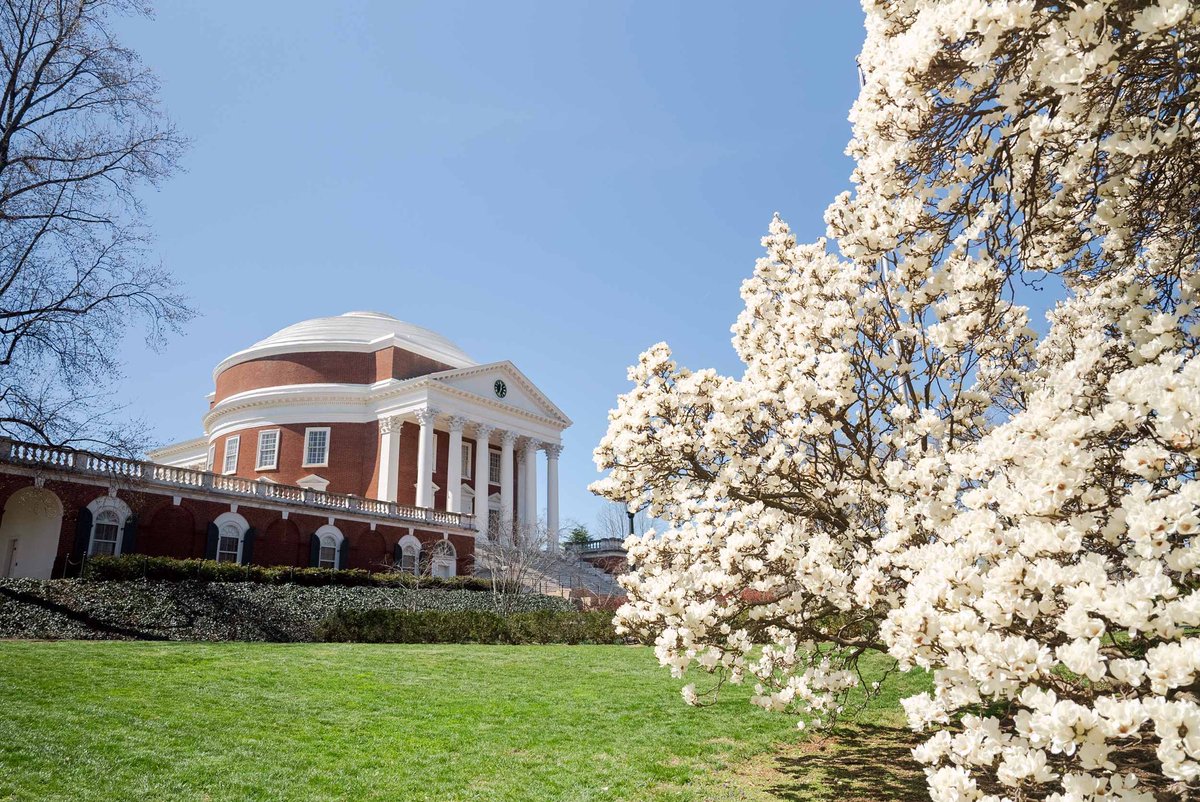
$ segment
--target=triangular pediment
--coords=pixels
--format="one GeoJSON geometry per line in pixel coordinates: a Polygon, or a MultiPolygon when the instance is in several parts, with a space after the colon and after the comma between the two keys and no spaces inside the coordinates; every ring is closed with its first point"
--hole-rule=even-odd
{"type": "Polygon", "coordinates": [[[525,376],[511,362],[505,361],[439,373],[428,377],[439,383],[492,402],[509,406],[531,414],[555,420],[565,427],[571,424],[571,420],[525,376]]]}

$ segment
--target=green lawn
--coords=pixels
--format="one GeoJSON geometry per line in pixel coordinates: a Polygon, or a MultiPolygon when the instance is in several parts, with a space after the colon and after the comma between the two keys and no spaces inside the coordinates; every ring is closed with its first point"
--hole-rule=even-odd
{"type": "MultiPolygon", "coordinates": [[[[837,739],[803,739],[789,717],[768,714],[746,704],[747,688],[727,688],[714,708],[690,709],[679,700],[679,686],[643,647],[402,646],[398,645],[96,642],[0,642],[0,800],[668,800],[690,802],[742,799],[836,800],[889,779],[862,773],[862,753],[840,765],[837,739]]],[[[886,737],[897,737],[895,698],[890,696],[859,718],[886,729],[886,737]]]]}

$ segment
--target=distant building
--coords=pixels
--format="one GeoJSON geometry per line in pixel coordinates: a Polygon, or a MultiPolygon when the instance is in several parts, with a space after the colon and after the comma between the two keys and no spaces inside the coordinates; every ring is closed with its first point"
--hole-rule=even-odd
{"type": "Polygon", "coordinates": [[[411,570],[424,563],[441,576],[470,573],[476,539],[538,523],[537,459],[546,453],[545,522],[550,532],[558,532],[558,460],[563,432],[572,422],[509,361],[478,364],[445,337],[381,313],[353,312],[294,324],[223,360],[213,372],[215,387],[203,425],[205,436],[151,451],[146,462],[0,440],[0,576],[57,577],[84,554],[139,553],[274,565],[377,568],[391,561],[411,570]]]}

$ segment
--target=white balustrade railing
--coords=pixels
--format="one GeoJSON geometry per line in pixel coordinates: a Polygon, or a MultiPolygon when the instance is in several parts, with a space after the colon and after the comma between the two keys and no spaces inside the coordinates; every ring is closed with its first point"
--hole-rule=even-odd
{"type": "Polygon", "coordinates": [[[467,529],[475,529],[474,515],[449,512],[344,494],[261,481],[65,448],[0,438],[0,462],[107,477],[147,485],[180,489],[192,489],[232,496],[258,498],[301,507],[335,510],[411,523],[424,523],[467,529]]]}

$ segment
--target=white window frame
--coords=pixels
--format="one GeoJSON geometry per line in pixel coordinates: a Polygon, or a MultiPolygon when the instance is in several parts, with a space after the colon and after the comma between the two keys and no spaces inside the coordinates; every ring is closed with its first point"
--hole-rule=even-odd
{"type": "Polygon", "coordinates": [[[305,429],[303,461],[301,467],[328,467],[329,461],[331,446],[331,427],[309,427],[305,429]],[[310,442],[310,438],[312,434],[317,432],[324,432],[325,436],[324,462],[309,462],[310,442]]]}
{"type": "Polygon", "coordinates": [[[328,523],[316,530],[315,535],[318,539],[318,568],[336,569],[341,555],[341,551],[344,546],[344,536],[338,527],[328,523]],[[328,566],[323,566],[320,554],[322,549],[326,547],[326,540],[330,541],[333,552],[332,564],[328,566]]]}
{"type": "Polygon", "coordinates": [[[473,480],[474,458],[474,444],[467,441],[462,441],[462,462],[461,477],[465,480],[473,480]]]}
{"type": "Polygon", "coordinates": [[[240,457],[240,435],[232,435],[225,438],[224,445],[222,469],[222,474],[227,475],[236,473],[237,469],[237,463],[240,457]],[[232,468],[229,467],[230,463],[230,453],[231,443],[233,447],[232,451],[233,463],[232,468]]]}
{"type": "Polygon", "coordinates": [[[447,538],[436,542],[430,550],[430,575],[434,577],[451,578],[457,575],[457,550],[447,538]]]}
{"type": "Polygon", "coordinates": [[[405,536],[400,539],[399,543],[401,551],[401,563],[397,568],[403,573],[408,573],[416,576],[420,571],[422,546],[420,540],[411,534],[405,536]],[[413,562],[411,568],[406,568],[404,564],[404,560],[410,549],[413,556],[413,562]]]}
{"type": "Polygon", "coordinates": [[[502,472],[502,452],[498,449],[489,449],[489,471],[488,484],[500,484],[502,472]],[[491,470],[492,466],[491,458],[494,454],[496,458],[496,471],[494,480],[491,470]]]}
{"type": "Polygon", "coordinates": [[[280,445],[281,429],[274,429],[262,430],[258,432],[255,471],[274,470],[278,468],[280,445]],[[274,435],[274,445],[272,454],[273,458],[270,463],[262,463],[264,435],[274,435]]]}
{"type": "Polygon", "coordinates": [[[116,540],[112,556],[121,556],[125,526],[132,513],[127,504],[114,496],[101,496],[89,503],[87,507],[92,516],[92,522],[87,550],[89,556],[94,554],[96,528],[103,513],[108,512],[115,516],[117,524],[116,540]]]}
{"type": "Polygon", "coordinates": [[[227,512],[218,516],[213,522],[217,529],[217,548],[213,559],[221,563],[221,536],[234,536],[225,534],[226,530],[231,528],[237,532],[237,541],[236,560],[235,564],[242,566],[245,536],[250,527],[247,521],[239,513],[227,512]]]}

